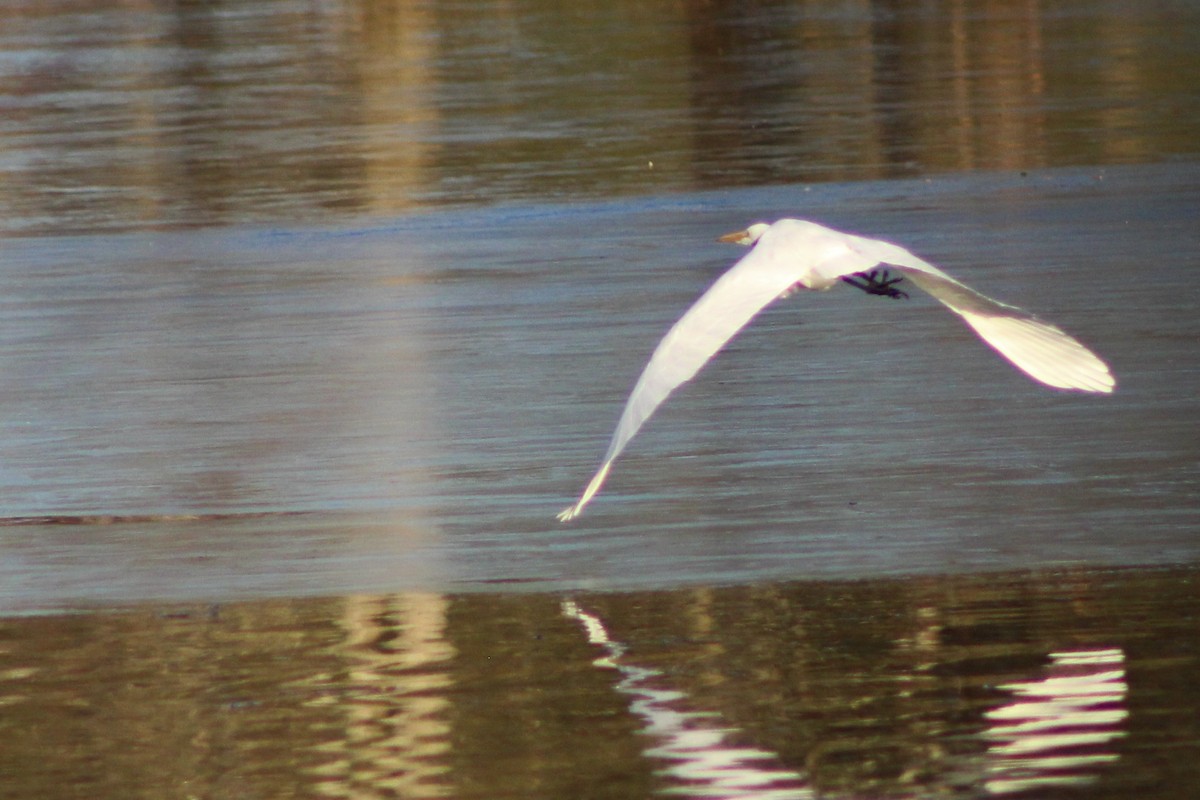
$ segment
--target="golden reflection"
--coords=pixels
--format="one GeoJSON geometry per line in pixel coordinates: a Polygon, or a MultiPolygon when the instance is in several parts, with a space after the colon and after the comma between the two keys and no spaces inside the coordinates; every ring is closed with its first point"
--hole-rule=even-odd
{"type": "MultiPolygon", "coordinates": [[[[312,771],[320,778],[315,787],[325,796],[362,798],[387,797],[426,798],[447,796],[451,793],[443,779],[449,771],[451,731],[447,714],[452,680],[448,671],[456,650],[445,639],[447,599],[436,593],[346,597],[341,623],[346,633],[342,649],[346,660],[341,682],[344,687],[337,704],[344,720],[344,732],[320,747],[323,763],[312,771]]],[[[328,696],[313,702],[329,703],[328,696]]]]}
{"type": "Polygon", "coordinates": [[[347,6],[346,17],[354,21],[340,44],[346,52],[359,54],[352,69],[359,79],[356,88],[361,97],[362,197],[364,208],[376,213],[393,213],[416,206],[423,188],[437,181],[433,152],[438,126],[439,108],[436,102],[437,64],[437,18],[433,4],[409,0],[386,2],[364,3],[357,7],[347,6]]]}
{"type": "Polygon", "coordinates": [[[415,207],[522,199],[605,197],[764,183],[866,179],[941,171],[1149,161],[1194,152],[1195,94],[1185,80],[1196,44],[1195,10],[1181,7],[1174,17],[1147,5],[1079,7],[1070,14],[1036,0],[1005,0],[979,6],[955,0],[904,7],[863,1],[832,7],[822,2],[745,4],[728,0],[647,6],[634,0],[574,7],[545,1],[480,3],[464,14],[455,4],[409,0],[344,0],[318,4],[288,0],[242,8],[229,3],[50,5],[25,1],[0,7],[0,153],[0,213],[12,230],[54,232],[289,220],[327,221],[329,213],[390,213],[415,207]]]}
{"type": "Polygon", "coordinates": [[[656,795],[758,798],[976,796],[1086,789],[1088,797],[1117,798],[1127,786],[1171,786],[1180,797],[1200,786],[1193,760],[1163,758],[1193,735],[1200,697],[1190,675],[1196,671],[1197,568],[790,584],[588,596],[403,594],[106,611],[0,619],[0,774],[11,797],[58,797],[70,786],[102,800],[132,796],[413,798],[580,797],[615,800],[656,795]]]}

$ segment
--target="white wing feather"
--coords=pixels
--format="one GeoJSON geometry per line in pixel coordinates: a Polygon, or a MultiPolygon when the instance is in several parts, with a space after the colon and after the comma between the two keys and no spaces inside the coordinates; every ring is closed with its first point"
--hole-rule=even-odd
{"type": "Polygon", "coordinates": [[[983,340],[1014,365],[1036,380],[1055,388],[1108,394],[1116,387],[1115,379],[1106,363],[1078,341],[1057,327],[1040,320],[1022,309],[991,299],[963,284],[905,249],[891,243],[854,236],[851,246],[863,255],[893,267],[960,316],[983,340]]]}
{"type": "MultiPolygon", "coordinates": [[[[840,234],[813,223],[795,226],[781,226],[777,223],[763,235],[750,252],[719,278],[668,331],[655,350],[631,393],[600,467],[575,504],[558,514],[559,520],[568,521],[579,515],[604,482],[613,462],[644,423],[676,388],[693,377],[703,365],[769,304],[786,292],[810,272],[822,254],[821,243],[827,233],[840,234]]],[[[843,244],[828,255],[842,262],[834,269],[849,274],[869,268],[878,262],[852,252],[843,244]]]]}
{"type": "Polygon", "coordinates": [[[899,246],[887,242],[846,234],[807,221],[781,220],[766,230],[752,249],[702,295],[661,340],[632,390],[601,466],[575,504],[557,515],[563,522],[577,517],[604,483],[614,461],[644,423],[676,388],[696,375],[700,368],[771,302],[797,284],[814,289],[827,289],[842,278],[885,264],[892,266],[960,316],[974,331],[1005,358],[1038,381],[1058,388],[1110,393],[1116,383],[1104,362],[1067,334],[1020,309],[995,301],[977,292],[899,246]]]}

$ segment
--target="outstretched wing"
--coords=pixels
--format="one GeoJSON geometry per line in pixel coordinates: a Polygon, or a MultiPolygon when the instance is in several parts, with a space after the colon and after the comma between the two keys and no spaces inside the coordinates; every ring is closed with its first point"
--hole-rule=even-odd
{"type": "Polygon", "coordinates": [[[1078,341],[1057,327],[1042,321],[1024,310],[992,299],[972,289],[901,247],[887,242],[851,235],[850,246],[867,258],[891,265],[957,314],[988,344],[1011,363],[1037,381],[1056,388],[1099,393],[1110,393],[1117,383],[1106,363],[1078,341]]]}
{"type": "Polygon", "coordinates": [[[804,227],[796,226],[783,238],[775,228],[767,231],[751,251],[715,282],[668,331],[655,350],[630,395],[601,466],[576,503],[559,514],[559,520],[566,521],[578,516],[603,483],[613,462],[644,423],[676,388],[696,375],[703,365],[769,304],[810,273],[819,262],[835,258],[850,273],[868,269],[878,263],[852,253],[843,245],[829,249],[822,247],[830,230],[811,223],[804,227]]]}
{"type": "Polygon", "coordinates": [[[1105,362],[1068,334],[1018,308],[984,296],[901,247],[888,242],[843,233],[806,221],[782,220],[769,227],[751,251],[712,286],[669,331],[657,347],[629,397],[602,464],[576,503],[557,515],[564,522],[579,515],[604,482],[616,458],[648,418],[676,388],[693,377],[701,367],[765,307],[797,283],[813,289],[829,288],[843,277],[868,270],[882,263],[893,267],[960,316],[988,344],[1010,362],[1036,380],[1056,388],[1103,393],[1112,392],[1116,382],[1105,362]]]}

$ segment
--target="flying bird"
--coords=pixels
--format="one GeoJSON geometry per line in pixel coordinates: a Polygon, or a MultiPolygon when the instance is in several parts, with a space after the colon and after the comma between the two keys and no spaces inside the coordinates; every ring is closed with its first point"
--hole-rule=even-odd
{"type": "Polygon", "coordinates": [[[576,503],[557,514],[561,522],[576,518],[600,489],[615,460],[644,423],[677,387],[694,377],[703,365],[770,303],[799,289],[823,291],[843,282],[871,294],[904,299],[908,294],[896,286],[907,278],[960,316],[987,344],[1031,378],[1053,388],[1096,393],[1111,393],[1117,383],[1106,363],[1067,333],[1019,308],[986,297],[898,245],[835,230],[810,221],[784,218],[772,224],[756,223],[745,230],[719,237],[719,241],[752,246],[752,250],[716,281],[668,331],[655,350],[630,395],[602,463],[576,503]]]}

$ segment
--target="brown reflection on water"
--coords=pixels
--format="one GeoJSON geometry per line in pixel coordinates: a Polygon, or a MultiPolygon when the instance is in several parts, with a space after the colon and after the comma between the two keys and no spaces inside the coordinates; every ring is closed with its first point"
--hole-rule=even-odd
{"type": "Polygon", "coordinates": [[[8,230],[31,232],[207,225],[259,220],[325,220],[330,213],[394,213],[414,206],[655,193],[734,185],[909,175],[932,171],[1149,161],[1195,153],[1196,96],[1185,76],[1195,74],[1200,26],[1192,5],[1113,2],[1068,5],[1011,0],[980,5],[956,3],[691,2],[650,7],[632,0],[576,7],[541,1],[475,3],[350,0],[316,4],[294,0],[253,3],[84,3],[7,2],[0,11],[0,210],[8,230]]]}
{"type": "Polygon", "coordinates": [[[339,687],[331,687],[329,674],[313,675],[303,690],[315,692],[308,704],[328,705],[340,713],[343,734],[318,747],[323,761],[308,768],[318,778],[313,790],[324,797],[437,797],[446,795],[441,778],[450,771],[451,729],[448,718],[453,687],[448,668],[457,653],[445,636],[447,599],[435,593],[348,597],[343,604],[344,654],[348,657],[338,671],[339,687]]]}
{"type": "Polygon", "coordinates": [[[684,796],[732,796],[731,764],[744,781],[738,797],[986,796],[1035,789],[1091,798],[1190,796],[1200,785],[1195,753],[1200,694],[1190,677],[1200,665],[1195,568],[1157,571],[1079,571],[959,578],[800,584],[592,596],[403,594],[14,618],[0,622],[1,773],[12,796],[73,797],[643,797],[666,789],[684,796]]]}

